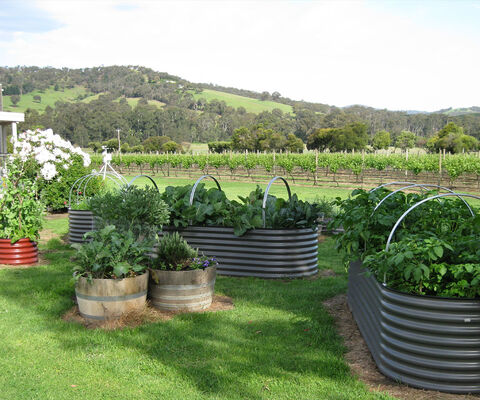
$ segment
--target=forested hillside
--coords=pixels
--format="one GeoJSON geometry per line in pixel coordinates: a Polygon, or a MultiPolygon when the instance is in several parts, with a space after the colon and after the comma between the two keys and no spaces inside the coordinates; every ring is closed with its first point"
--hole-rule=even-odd
{"type": "Polygon", "coordinates": [[[310,134],[320,128],[339,128],[355,122],[365,122],[370,136],[382,130],[389,131],[394,139],[403,131],[410,131],[421,137],[431,136],[449,122],[454,122],[463,127],[465,133],[480,138],[480,115],[475,108],[461,116],[453,112],[440,113],[420,113],[396,112],[360,106],[341,108],[324,104],[302,102],[283,97],[279,93],[257,92],[189,82],[179,77],[147,68],[134,66],[113,66],[81,69],[24,67],[0,68],[0,81],[4,89],[4,103],[11,112],[28,104],[25,121],[19,129],[33,128],[37,126],[50,127],[68,139],[84,147],[90,142],[106,140],[115,136],[117,128],[121,130],[122,141],[134,146],[153,136],[168,136],[178,142],[204,142],[230,139],[237,128],[261,126],[283,134],[293,133],[305,142],[310,134]],[[217,92],[223,92],[221,101],[214,98],[217,92]]]}

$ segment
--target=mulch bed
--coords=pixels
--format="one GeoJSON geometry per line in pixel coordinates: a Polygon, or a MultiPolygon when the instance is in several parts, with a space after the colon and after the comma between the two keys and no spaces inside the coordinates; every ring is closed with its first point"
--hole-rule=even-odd
{"type": "MultiPolygon", "coordinates": [[[[148,323],[161,322],[167,321],[180,314],[186,313],[189,311],[181,311],[171,312],[158,310],[147,303],[147,305],[141,311],[132,311],[124,315],[119,319],[100,321],[93,321],[85,319],[79,314],[77,305],[73,307],[62,316],[63,321],[78,323],[84,326],[88,329],[93,329],[114,330],[118,329],[131,328],[148,323]]],[[[211,305],[208,309],[198,312],[214,312],[225,311],[235,309],[231,297],[215,295],[211,305]]]]}
{"type": "Polygon", "coordinates": [[[346,294],[342,294],[334,297],[323,302],[324,306],[330,314],[335,320],[338,333],[343,339],[347,351],[345,358],[351,369],[352,373],[368,386],[371,391],[385,392],[399,399],[406,400],[453,400],[457,399],[467,400],[480,399],[480,395],[467,395],[451,394],[413,388],[406,385],[397,383],[383,375],[379,372],[364,340],[348,307],[346,294]]]}

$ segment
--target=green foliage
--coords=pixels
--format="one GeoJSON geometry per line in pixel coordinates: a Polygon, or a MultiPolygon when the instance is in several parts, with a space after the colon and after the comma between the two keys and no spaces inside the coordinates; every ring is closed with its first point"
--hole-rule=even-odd
{"type": "Polygon", "coordinates": [[[217,153],[223,153],[232,149],[232,144],[231,142],[223,141],[218,141],[216,142],[209,142],[208,144],[208,148],[210,152],[217,153]]]}
{"type": "Polygon", "coordinates": [[[419,195],[399,192],[389,198],[373,213],[374,206],[391,192],[383,188],[372,192],[357,190],[352,193],[353,197],[344,201],[336,200],[341,210],[330,227],[344,226],[345,232],[337,236],[337,248],[341,248],[345,253],[347,260],[362,259],[366,268],[381,282],[385,279],[388,286],[407,293],[426,295],[460,297],[478,297],[480,293],[480,264],[478,260],[480,253],[480,217],[473,218],[464,203],[458,199],[441,199],[424,203],[411,211],[398,227],[388,252],[385,248],[387,239],[398,218],[411,206],[436,192],[430,192],[419,195]]]}
{"type": "Polygon", "coordinates": [[[413,132],[407,131],[402,131],[398,136],[396,139],[395,145],[400,148],[404,150],[408,148],[412,148],[415,146],[416,140],[416,136],[413,132]]]}
{"type": "Polygon", "coordinates": [[[100,226],[106,226],[112,224],[116,226],[119,231],[126,232],[131,231],[138,237],[142,236],[150,238],[154,237],[164,224],[168,223],[169,217],[167,206],[163,201],[157,189],[152,187],[123,186],[120,190],[106,192],[93,197],[89,201],[90,208],[95,216],[99,218],[100,226]]]}
{"type": "Polygon", "coordinates": [[[34,181],[26,176],[22,163],[17,159],[7,164],[7,175],[0,179],[0,238],[9,239],[14,243],[20,239],[27,238],[33,241],[37,240],[43,224],[43,218],[44,204],[39,200],[38,196],[37,187],[34,181]]]}
{"type": "Polygon", "coordinates": [[[135,276],[144,272],[147,267],[147,263],[149,259],[148,254],[152,247],[153,242],[138,238],[132,231],[126,230],[118,231],[114,225],[108,225],[97,231],[93,231],[86,234],[87,238],[92,239],[83,244],[74,244],[71,246],[77,250],[77,252],[74,259],[76,263],[73,269],[74,273],[74,278],[84,277],[88,279],[118,279],[135,276]]]}
{"type": "Polygon", "coordinates": [[[351,123],[341,128],[325,128],[316,130],[307,138],[307,148],[322,150],[328,149],[332,151],[356,150],[360,150],[365,148],[368,142],[367,126],[363,123],[358,122],[354,123],[351,123]]]}
{"type": "Polygon", "coordinates": [[[92,149],[94,153],[97,153],[101,151],[102,149],[102,144],[98,141],[93,141],[95,142],[90,142],[88,143],[88,147],[92,149]]]}
{"type": "Polygon", "coordinates": [[[428,140],[427,147],[432,150],[444,149],[449,152],[454,153],[460,153],[464,151],[476,150],[478,147],[478,141],[475,137],[463,134],[463,128],[458,126],[454,122],[450,122],[428,140]]]}
{"type": "Polygon", "coordinates": [[[171,153],[181,153],[183,150],[182,146],[179,144],[171,140],[169,141],[168,141],[161,146],[161,150],[162,152],[171,153]]]}
{"type": "Polygon", "coordinates": [[[459,233],[444,235],[444,240],[434,235],[425,236],[425,234],[411,235],[398,242],[392,244],[388,251],[383,250],[376,254],[368,257],[364,260],[364,265],[380,280],[386,277],[388,285],[398,290],[413,294],[452,297],[464,297],[471,298],[480,297],[480,264],[477,260],[480,254],[478,216],[475,221],[477,228],[475,233],[470,229],[471,233],[467,235],[463,231],[462,240],[458,241],[459,233]]]}
{"type": "Polygon", "coordinates": [[[110,152],[117,151],[118,149],[118,138],[112,138],[102,143],[102,146],[105,146],[110,152]]]}
{"type": "Polygon", "coordinates": [[[190,263],[193,258],[198,257],[198,252],[190,246],[178,232],[174,232],[172,233],[165,233],[158,244],[158,256],[154,261],[153,268],[165,270],[179,270],[188,269],[190,263]]]}
{"type": "MultiPolygon", "coordinates": [[[[68,204],[70,189],[77,180],[91,172],[91,168],[87,167],[84,167],[82,158],[77,155],[72,155],[73,161],[69,168],[60,167],[56,168],[59,174],[55,180],[47,181],[41,178],[38,182],[38,187],[41,194],[41,199],[48,208],[52,210],[61,210],[66,208],[68,204]]],[[[81,193],[82,197],[84,194],[88,197],[92,196],[99,192],[103,186],[101,179],[91,179],[86,189],[86,193],[81,193]]]]}
{"type": "Polygon", "coordinates": [[[149,138],[148,138],[142,143],[145,151],[150,152],[163,151],[162,146],[168,142],[172,141],[171,137],[165,136],[154,136],[149,138]]]}
{"type": "MultiPolygon", "coordinates": [[[[261,188],[257,186],[256,190],[251,192],[247,197],[239,197],[240,201],[229,200],[223,191],[213,188],[206,190],[204,184],[200,183],[196,189],[193,204],[189,204],[192,185],[174,187],[168,186],[162,195],[162,199],[168,204],[170,213],[170,224],[176,227],[197,226],[217,226],[232,227],[236,236],[244,235],[248,230],[263,227],[262,210],[262,205],[264,193],[261,188]]],[[[299,200],[295,194],[289,202],[282,199],[278,199],[274,196],[269,196],[266,207],[266,228],[273,229],[316,228],[320,210],[317,205],[299,200]]]]}
{"type": "Polygon", "coordinates": [[[391,143],[391,140],[390,133],[384,130],[377,132],[374,136],[372,140],[372,145],[374,149],[388,149],[391,143]]]}

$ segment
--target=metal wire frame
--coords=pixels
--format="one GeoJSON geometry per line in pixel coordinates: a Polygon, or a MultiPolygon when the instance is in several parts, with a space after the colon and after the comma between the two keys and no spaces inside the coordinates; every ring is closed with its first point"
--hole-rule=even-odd
{"type": "Polygon", "coordinates": [[[284,178],[280,176],[275,176],[277,177],[272,178],[268,184],[268,185],[265,192],[262,205],[262,210],[263,228],[266,228],[266,212],[265,210],[269,191],[272,185],[277,179],[281,179],[284,183],[286,187],[289,199],[290,202],[291,198],[291,191],[288,182],[284,178]]]}
{"type": "Polygon", "coordinates": [[[140,174],[142,175],[138,175],[131,179],[127,186],[130,187],[134,181],[140,178],[144,177],[149,179],[157,190],[158,192],[159,190],[159,189],[156,183],[153,179],[153,178],[148,175],[140,174]]]}

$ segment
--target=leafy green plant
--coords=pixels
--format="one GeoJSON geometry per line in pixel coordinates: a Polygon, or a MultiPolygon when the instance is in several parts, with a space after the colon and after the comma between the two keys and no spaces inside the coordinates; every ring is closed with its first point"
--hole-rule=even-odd
{"type": "Polygon", "coordinates": [[[163,225],[169,222],[169,214],[167,206],[156,188],[150,187],[141,188],[134,186],[125,186],[118,190],[106,192],[93,197],[89,201],[89,206],[95,216],[99,218],[99,227],[114,224],[118,230],[125,231],[131,231],[137,236],[144,236],[150,238],[154,238],[163,225]]]}
{"type": "MultiPolygon", "coordinates": [[[[264,193],[259,186],[246,197],[239,197],[239,201],[229,200],[223,192],[215,188],[206,190],[204,184],[200,184],[196,189],[193,204],[189,203],[192,186],[190,185],[179,187],[167,187],[161,197],[168,204],[170,213],[170,224],[176,227],[197,226],[216,226],[233,227],[235,235],[240,236],[244,234],[250,229],[263,228],[262,207],[264,193]]],[[[266,207],[266,222],[265,227],[271,229],[316,228],[318,217],[320,213],[319,208],[316,204],[312,204],[299,200],[297,196],[293,195],[291,201],[286,201],[269,195],[266,207]]]]}
{"type": "MultiPolygon", "coordinates": [[[[360,189],[354,190],[349,198],[344,200],[337,198],[335,202],[340,210],[334,221],[330,222],[329,227],[335,229],[343,226],[344,232],[336,236],[336,247],[343,252],[346,260],[356,260],[361,259],[384,248],[391,230],[398,219],[408,208],[420,201],[437,193],[433,191],[421,193],[410,193],[398,192],[390,197],[374,212],[375,206],[386,196],[392,192],[384,188],[371,192],[360,189]]],[[[403,220],[396,232],[397,241],[406,235],[423,232],[437,234],[456,230],[461,221],[471,220],[470,211],[460,199],[440,199],[436,201],[428,202],[410,212],[407,218],[403,220]]]]}
{"type": "Polygon", "coordinates": [[[38,197],[37,187],[34,180],[28,178],[25,173],[23,164],[19,159],[15,159],[7,164],[7,175],[0,179],[0,238],[10,239],[14,243],[22,238],[27,238],[31,240],[37,240],[39,237],[39,233],[43,225],[43,218],[44,206],[38,197]]]}
{"type": "Polygon", "coordinates": [[[175,271],[185,270],[204,269],[210,266],[216,266],[217,264],[215,257],[199,256],[198,251],[192,248],[178,232],[171,233],[165,233],[158,244],[158,257],[153,262],[153,268],[157,269],[175,271]]]}
{"type": "Polygon", "coordinates": [[[141,274],[146,270],[149,259],[148,254],[151,250],[152,246],[152,242],[148,240],[138,238],[132,231],[118,231],[114,225],[108,225],[97,231],[93,231],[86,234],[86,238],[92,239],[83,244],[72,244],[72,247],[77,250],[74,259],[76,263],[73,269],[75,279],[82,277],[89,279],[118,279],[135,276],[141,274]]]}
{"type": "Polygon", "coordinates": [[[435,236],[425,237],[418,235],[412,235],[396,243],[393,243],[388,252],[383,250],[378,253],[365,258],[364,265],[381,281],[385,278],[388,286],[404,292],[414,294],[453,297],[480,297],[480,265],[479,261],[480,249],[478,242],[478,234],[466,238],[469,245],[462,244],[456,247],[453,234],[448,241],[435,236]]]}

